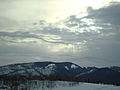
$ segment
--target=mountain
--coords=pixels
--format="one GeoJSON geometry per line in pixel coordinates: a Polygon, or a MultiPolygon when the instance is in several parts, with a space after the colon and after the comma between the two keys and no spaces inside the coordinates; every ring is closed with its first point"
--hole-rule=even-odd
{"type": "Polygon", "coordinates": [[[8,65],[0,67],[0,75],[3,76],[42,76],[40,77],[44,76],[45,77],[49,76],[64,77],[62,76],[67,77],[73,77],[82,72],[83,72],[83,68],[82,68],[79,66],[75,64],[68,62],[63,62],[59,63],[55,62],[36,62],[32,63],[28,63],[16,64],[8,65]]]}
{"type": "Polygon", "coordinates": [[[79,77],[82,77],[94,80],[97,80],[104,83],[120,83],[120,72],[107,68],[100,68],[98,69],[89,71],[89,73],[80,74],[79,77]]]}
{"type": "Polygon", "coordinates": [[[98,81],[104,83],[116,83],[120,85],[120,67],[107,67],[103,68],[91,67],[80,67],[79,65],[69,62],[30,62],[32,63],[27,63],[15,64],[3,66],[0,67],[0,76],[1,78],[5,77],[4,78],[8,77],[12,78],[19,77],[25,77],[35,79],[36,77],[40,79],[44,79],[57,80],[68,80],[81,81],[90,82],[94,82],[98,81]]]}
{"type": "Polygon", "coordinates": [[[116,66],[113,66],[109,67],[110,69],[120,72],[120,67],[116,66]]]}

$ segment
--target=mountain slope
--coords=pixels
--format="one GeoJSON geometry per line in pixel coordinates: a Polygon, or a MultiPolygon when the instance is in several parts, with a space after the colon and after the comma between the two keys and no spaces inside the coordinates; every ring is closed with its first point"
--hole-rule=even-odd
{"type": "Polygon", "coordinates": [[[79,77],[81,77],[88,78],[94,80],[98,80],[105,83],[120,83],[120,73],[114,70],[107,68],[101,68],[94,70],[89,73],[80,74],[79,77]]]}
{"type": "Polygon", "coordinates": [[[27,63],[15,64],[3,66],[0,67],[0,77],[14,77],[26,77],[31,78],[29,77],[34,77],[33,79],[37,77],[44,79],[57,80],[71,80],[82,81],[89,82],[98,81],[104,83],[116,83],[120,85],[120,71],[119,73],[120,67],[108,67],[104,68],[90,67],[80,67],[80,66],[70,62],[33,62],[31,63],[27,63]]]}
{"type": "Polygon", "coordinates": [[[9,65],[1,67],[0,68],[0,75],[13,76],[11,75],[31,76],[47,76],[51,75],[58,76],[74,76],[82,72],[83,69],[79,66],[75,64],[68,62],[54,63],[56,62],[36,62],[34,63],[27,63],[17,64],[9,65]]]}
{"type": "Polygon", "coordinates": [[[119,72],[120,72],[120,67],[116,66],[112,66],[108,68],[119,72]]]}

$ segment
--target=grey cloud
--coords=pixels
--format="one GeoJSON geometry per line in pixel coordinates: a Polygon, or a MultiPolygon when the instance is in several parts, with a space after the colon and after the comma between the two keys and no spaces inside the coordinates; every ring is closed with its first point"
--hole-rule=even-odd
{"type": "Polygon", "coordinates": [[[89,15],[85,18],[89,18],[96,19],[105,23],[111,23],[109,24],[119,25],[120,23],[120,17],[119,19],[120,15],[120,3],[112,3],[112,4],[104,8],[103,8],[96,10],[95,10],[91,8],[88,9],[88,11],[89,15]]]}
{"type": "MultiPolygon", "coordinates": [[[[86,45],[88,49],[89,50],[81,55],[75,57],[73,58],[79,60],[77,61],[84,61],[89,64],[89,65],[93,63],[97,65],[99,62],[99,65],[114,65],[112,64],[120,66],[120,60],[119,62],[120,56],[119,57],[120,49],[120,31],[119,27],[120,23],[120,11],[119,13],[120,7],[120,3],[111,3],[110,5],[99,9],[95,10],[90,7],[88,9],[88,15],[84,17],[78,19],[76,15],[68,17],[69,18],[65,21],[65,25],[69,27],[72,27],[79,30],[80,31],[82,27],[85,32],[81,33],[78,34],[79,39],[81,38],[87,41],[86,45]],[[87,24],[90,22],[84,22],[83,19],[89,20],[93,20],[93,24],[87,24]],[[98,27],[102,27],[97,29],[96,28],[95,32],[91,29],[91,26],[98,27]],[[91,31],[87,31],[88,28],[91,31]],[[86,56],[88,57],[87,59],[85,58],[86,56]],[[98,34],[97,31],[100,31],[98,34]],[[92,56],[92,60],[91,58],[92,56]]],[[[85,62],[81,62],[83,63],[85,62]]]]}
{"type": "Polygon", "coordinates": [[[26,55],[31,56],[29,55],[36,56],[45,56],[45,53],[47,56],[48,53],[46,47],[44,46],[38,45],[40,46],[31,43],[30,45],[28,44],[20,44],[16,46],[17,45],[7,45],[3,44],[5,45],[0,45],[0,55],[5,55],[3,54],[10,55],[25,55],[28,56],[26,55]],[[38,48],[41,50],[36,49],[38,48]]]}
{"type": "Polygon", "coordinates": [[[60,30],[62,29],[55,27],[46,27],[48,28],[44,28],[43,30],[37,30],[33,32],[36,33],[40,33],[45,34],[56,35],[60,37],[61,38],[60,41],[62,41],[57,43],[60,44],[75,44],[77,42],[83,42],[85,40],[89,39],[90,36],[92,34],[86,33],[80,35],[76,35],[74,32],[70,32],[70,30],[68,29],[64,29],[60,30]],[[85,34],[89,35],[88,37],[84,37],[87,35],[85,34]]]}
{"type": "Polygon", "coordinates": [[[100,31],[104,33],[107,32],[107,33],[111,31],[113,32],[113,27],[115,31],[115,32],[119,30],[120,20],[119,15],[120,17],[120,11],[119,13],[120,7],[120,3],[116,3],[118,2],[114,3],[113,3],[108,6],[102,8],[95,10],[97,9],[92,9],[90,6],[88,9],[88,15],[84,17],[80,18],[76,18],[78,17],[75,15],[73,15],[69,17],[64,22],[66,26],[71,27],[72,27],[79,30],[80,32],[81,30],[81,29],[85,32],[91,31],[91,32],[95,31],[90,27],[94,26],[92,27],[96,27],[96,31],[100,31]],[[87,20],[89,21],[84,21],[84,19],[87,20]]]}
{"type": "Polygon", "coordinates": [[[81,18],[77,18],[76,15],[73,15],[69,17],[63,22],[68,26],[71,27],[77,26],[81,23],[82,23],[80,19],[81,18]]]}
{"type": "Polygon", "coordinates": [[[118,3],[112,3],[112,4],[106,7],[104,7],[100,9],[95,10],[91,8],[88,8],[88,15],[84,17],[80,18],[79,18],[75,15],[73,15],[64,20],[63,23],[67,28],[60,28],[56,26],[58,25],[53,24],[49,24],[44,21],[40,21],[38,25],[38,23],[33,23],[34,27],[35,26],[40,25],[40,28],[32,28],[35,30],[29,30],[25,32],[19,30],[15,32],[0,32],[0,38],[1,38],[0,42],[5,41],[5,36],[6,37],[11,38],[13,39],[8,42],[15,43],[17,44],[9,45],[11,46],[5,44],[4,46],[4,44],[0,46],[0,54],[8,54],[8,56],[10,56],[9,54],[13,54],[14,57],[18,55],[19,56],[25,55],[26,57],[22,58],[24,59],[31,56],[36,57],[38,57],[43,58],[38,60],[51,60],[56,61],[60,60],[65,61],[71,61],[76,63],[82,64],[85,66],[90,66],[94,65],[96,66],[119,65],[120,61],[119,62],[120,56],[119,57],[120,49],[120,31],[119,27],[120,21],[119,15],[120,16],[119,10],[120,8],[120,4],[118,3]],[[87,50],[84,51],[84,50],[76,48],[71,48],[77,50],[81,50],[80,52],[76,53],[71,52],[65,53],[61,53],[49,52],[49,50],[47,47],[49,43],[49,46],[63,44],[67,45],[70,44],[75,45],[77,46],[75,47],[80,47],[84,46],[87,50]],[[30,42],[26,44],[23,40],[23,43],[19,43],[18,44],[17,39],[28,39],[26,38],[31,38],[43,41],[43,44],[40,44],[37,46],[36,42],[30,42]],[[43,37],[51,38],[49,36],[47,37],[46,35],[55,35],[61,38],[52,38],[53,41],[47,40],[43,37]],[[76,45],[77,41],[84,44],[80,44],[76,45]],[[47,42],[47,45],[45,45],[44,46],[44,42],[47,42]],[[100,28],[95,28],[97,27],[102,27],[100,28]],[[84,20],[89,20],[87,21],[84,20]],[[76,30],[75,32],[73,31],[76,30]]]}
{"type": "MultiPolygon", "coordinates": [[[[22,39],[20,40],[30,38],[41,40],[45,42],[57,44],[68,44],[68,42],[65,42],[60,39],[51,39],[55,41],[46,40],[44,37],[44,35],[38,35],[35,33],[30,34],[32,33],[30,32],[25,32],[18,31],[14,32],[0,32],[0,36],[2,40],[3,38],[5,42],[5,40],[12,43],[18,43],[17,40],[18,39],[22,39]],[[8,37],[8,40],[4,39],[7,37],[8,37]],[[59,41],[58,42],[58,40],[59,40],[59,41]]],[[[26,43],[24,41],[20,43],[26,43]]],[[[35,43],[35,41],[32,42],[35,43]]],[[[48,36],[48,38],[49,38],[49,37],[48,36]]],[[[30,40],[30,42],[31,42],[31,41],[30,40]]]]}

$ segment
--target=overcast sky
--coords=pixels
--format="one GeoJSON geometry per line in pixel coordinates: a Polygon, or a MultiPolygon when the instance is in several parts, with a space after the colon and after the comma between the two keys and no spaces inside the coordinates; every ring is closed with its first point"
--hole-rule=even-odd
{"type": "Polygon", "coordinates": [[[120,66],[120,0],[0,0],[0,65],[29,62],[44,61],[73,62],[82,66],[95,66],[99,67],[108,66],[120,66]]]}

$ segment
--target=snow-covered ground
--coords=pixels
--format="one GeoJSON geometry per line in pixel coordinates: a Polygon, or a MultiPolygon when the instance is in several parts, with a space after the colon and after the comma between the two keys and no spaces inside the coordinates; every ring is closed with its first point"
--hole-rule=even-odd
{"type": "MultiPolygon", "coordinates": [[[[99,84],[86,83],[82,83],[70,82],[64,81],[66,82],[60,81],[46,81],[48,80],[44,81],[40,81],[36,80],[35,81],[31,81],[26,83],[27,84],[24,83],[23,85],[23,83],[17,86],[13,86],[17,88],[15,89],[14,87],[14,90],[120,90],[120,86],[109,85],[99,84]]],[[[8,88],[4,89],[6,88],[2,89],[2,87],[0,90],[13,90],[12,89],[10,86],[9,89],[8,88]]]]}
{"type": "Polygon", "coordinates": [[[52,88],[43,88],[45,89],[37,88],[33,88],[29,90],[120,90],[120,86],[109,85],[99,84],[85,83],[80,83],[76,84],[72,83],[67,84],[67,82],[58,81],[56,85],[56,87],[52,88]],[[73,84],[73,85],[72,86],[72,84],[73,84]]]}
{"type": "Polygon", "coordinates": [[[55,88],[52,90],[120,90],[120,86],[106,85],[96,84],[84,83],[80,83],[79,85],[71,87],[63,87],[55,88]]]}

